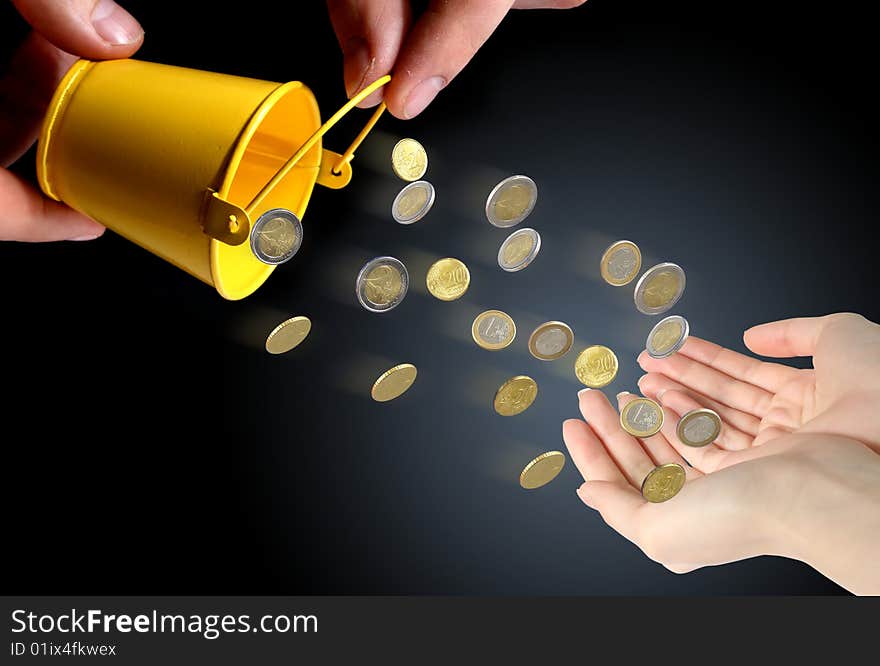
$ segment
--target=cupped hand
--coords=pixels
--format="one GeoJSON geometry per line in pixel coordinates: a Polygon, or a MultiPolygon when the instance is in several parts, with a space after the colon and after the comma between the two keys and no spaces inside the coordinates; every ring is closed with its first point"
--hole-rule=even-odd
{"type": "MultiPolygon", "coordinates": [[[[725,452],[723,459],[679,443],[674,433],[678,414],[668,410],[660,433],[640,441],[621,429],[617,412],[600,391],[582,391],[578,401],[585,420],[572,419],[563,423],[563,436],[571,457],[585,480],[577,492],[583,502],[600,513],[607,524],[641,548],[646,555],[677,574],[769,553],[803,560],[854,592],[880,593],[880,577],[874,565],[880,527],[880,454],[864,444],[851,438],[814,434],[785,434],[759,447],[725,452]],[[665,503],[648,503],[639,492],[643,479],[656,465],[675,462],[685,467],[687,480],[680,493],[665,503]],[[682,454],[694,465],[689,467],[682,454]]],[[[624,392],[619,398],[620,408],[636,397],[624,392]]],[[[671,388],[668,392],[684,402],[689,397],[671,388]]]]}
{"type": "Polygon", "coordinates": [[[875,407],[880,396],[880,327],[857,314],[842,313],[821,317],[792,319],[760,325],[745,331],[744,338],[747,347],[755,353],[776,358],[812,356],[814,368],[801,370],[777,363],[760,361],[695,337],[690,337],[680,352],[666,359],[653,359],[644,352],[637,359],[646,374],[637,382],[643,394],[656,399],[666,407],[684,411],[689,407],[705,406],[717,411],[725,424],[723,435],[710,451],[734,451],[760,445],[791,432],[834,434],[859,440],[880,451],[880,413],[875,407]],[[671,389],[684,393],[667,393],[671,389]]]}
{"type": "Polygon", "coordinates": [[[344,75],[347,94],[351,97],[374,81],[393,71],[394,78],[385,91],[374,93],[360,106],[372,106],[384,100],[392,114],[407,120],[421,113],[444,87],[460,72],[499,25],[510,9],[573,8],[583,4],[586,0],[435,0],[413,26],[411,3],[407,0],[327,0],[330,16],[345,59],[344,75]]]}
{"type": "MultiPolygon", "coordinates": [[[[141,45],[144,33],[139,23],[112,0],[13,0],[13,4],[34,29],[14,55],[0,83],[0,165],[9,166],[25,153],[38,137],[44,114],[58,83],[77,56],[97,60],[131,56],[141,45]]],[[[45,197],[24,180],[4,169],[0,169],[0,240],[38,241],[87,240],[100,236],[104,230],[103,226],[59,203],[45,197]]]]}

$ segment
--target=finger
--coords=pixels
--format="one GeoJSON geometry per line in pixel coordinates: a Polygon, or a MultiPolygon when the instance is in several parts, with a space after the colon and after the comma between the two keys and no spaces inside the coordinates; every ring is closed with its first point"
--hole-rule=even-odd
{"type": "MultiPolygon", "coordinates": [[[[407,0],[328,0],[328,8],[332,24],[344,56],[344,80],[348,98],[352,97],[369,84],[391,72],[411,22],[411,5],[407,0]]],[[[378,104],[384,98],[381,90],[372,94],[359,105],[364,108],[378,104]]]]}
{"type": "Polygon", "coordinates": [[[609,481],[617,483],[626,483],[626,480],[610,457],[601,442],[587,423],[579,419],[568,419],[563,424],[563,439],[575,465],[585,480],[596,480],[609,481]]]}
{"type": "Polygon", "coordinates": [[[845,322],[858,322],[861,328],[868,322],[859,315],[851,313],[838,313],[821,317],[788,319],[759,325],[748,329],[744,334],[744,341],[747,347],[755,353],[767,356],[781,358],[813,356],[823,333],[831,326],[845,322]]]}
{"type": "Polygon", "coordinates": [[[61,78],[77,58],[58,49],[38,33],[32,32],[17,50],[0,82],[0,99],[5,101],[0,107],[0,166],[9,166],[30,148],[38,136],[47,107],[61,78]]]}
{"type": "Polygon", "coordinates": [[[797,370],[780,364],[761,361],[705,340],[690,336],[679,353],[729,376],[772,392],[778,391],[780,387],[797,376],[797,370]]]}
{"type": "Polygon", "coordinates": [[[137,20],[112,0],[66,0],[62,2],[55,0],[12,0],[18,10],[31,26],[57,47],[67,52],[84,58],[97,59],[123,58],[131,56],[142,43],[144,32],[137,20]]]}
{"type": "Polygon", "coordinates": [[[103,234],[104,227],[64,205],[46,198],[32,188],[24,181],[15,175],[5,170],[0,170],[0,240],[15,240],[33,242],[65,240],[91,240],[103,234]]]}
{"type": "MultiPolygon", "coordinates": [[[[677,463],[685,469],[688,480],[702,475],[690,466],[685,460],[670,444],[662,433],[658,432],[655,436],[638,439],[642,447],[652,460],[654,466],[669,463],[677,463]]],[[[621,411],[627,404],[638,397],[626,391],[617,394],[618,410],[621,411]]]]}
{"type": "Polygon", "coordinates": [[[515,9],[568,9],[577,7],[585,3],[587,0],[517,0],[512,7],[515,9]]]}
{"type": "Polygon", "coordinates": [[[762,446],[780,437],[791,434],[791,431],[779,426],[771,426],[761,430],[761,431],[755,439],[753,446],[762,446]]]}
{"type": "Polygon", "coordinates": [[[620,425],[618,412],[610,403],[602,391],[586,389],[579,393],[579,404],[581,412],[612,458],[629,483],[639,489],[645,477],[654,467],[653,462],[637,440],[622,429],[620,425]]]}
{"type": "Polygon", "coordinates": [[[638,362],[645,372],[659,372],[702,394],[709,396],[724,404],[761,418],[769,408],[772,398],[772,394],[760,388],[738,380],[685,356],[677,354],[663,359],[654,359],[643,351],[638,358],[638,362]]]}
{"type": "Polygon", "coordinates": [[[419,19],[407,38],[394,67],[394,78],[386,90],[385,100],[391,113],[401,119],[410,119],[420,114],[436,96],[464,67],[497,27],[512,5],[512,0],[433,0],[427,10],[419,19]]]}
{"type": "MultiPolygon", "coordinates": [[[[755,439],[748,435],[728,424],[722,422],[721,430],[713,445],[726,450],[742,450],[750,447],[755,439]]],[[[679,415],[683,415],[702,406],[690,396],[685,393],[673,390],[660,392],[659,401],[665,409],[670,409],[679,415]]],[[[683,445],[688,449],[696,448],[683,445]]],[[[674,424],[677,428],[678,418],[674,424]]]]}
{"type": "Polygon", "coordinates": [[[665,390],[677,390],[689,395],[702,406],[717,412],[724,422],[729,423],[740,430],[752,436],[757,435],[760,426],[761,420],[753,415],[734,409],[716,401],[673,380],[660,373],[651,372],[644,375],[637,382],[642,394],[655,399],[658,393],[665,390]]]}
{"type": "Polygon", "coordinates": [[[577,493],[581,500],[588,506],[598,511],[607,524],[633,543],[637,543],[636,539],[639,531],[639,524],[644,508],[647,504],[642,495],[631,486],[621,482],[617,483],[608,481],[590,481],[582,484],[577,493]]]}

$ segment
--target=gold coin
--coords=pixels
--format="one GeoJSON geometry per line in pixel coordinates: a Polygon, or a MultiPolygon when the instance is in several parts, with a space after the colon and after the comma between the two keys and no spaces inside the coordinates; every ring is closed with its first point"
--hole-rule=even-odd
{"type": "Polygon", "coordinates": [[[661,406],[656,402],[647,398],[636,398],[625,405],[620,414],[620,424],[624,430],[635,437],[644,438],[655,435],[661,429],[664,419],[664,413],[661,406]]]}
{"type": "Polygon", "coordinates": [[[722,423],[719,415],[711,409],[699,408],[690,411],[682,416],[677,425],[677,436],[683,444],[693,447],[704,447],[716,441],[721,431],[722,423]]]}
{"type": "Polygon", "coordinates": [[[398,397],[404,393],[411,387],[415,380],[417,375],[417,370],[415,366],[409,363],[405,363],[394,367],[382,374],[375,382],[372,388],[371,394],[373,399],[379,402],[384,402],[392,400],[398,397]]]}
{"type": "Polygon", "coordinates": [[[575,361],[575,373],[579,380],[586,386],[593,388],[601,388],[611,383],[616,377],[618,370],[618,359],[612,350],[604,346],[594,345],[582,351],[575,361]]]}
{"type": "Polygon", "coordinates": [[[428,164],[427,154],[423,146],[416,140],[409,138],[404,138],[397,143],[392,152],[392,166],[395,174],[403,180],[411,182],[419,180],[426,172],[428,164]]]}
{"type": "Polygon", "coordinates": [[[549,483],[556,478],[563,468],[566,461],[565,455],[558,451],[551,451],[542,454],[531,461],[527,464],[521,473],[520,478],[520,485],[525,489],[535,489],[543,486],[549,483]]]}
{"type": "Polygon", "coordinates": [[[621,240],[614,243],[605,250],[600,262],[600,269],[603,279],[612,286],[623,286],[631,282],[640,271],[642,263],[641,251],[636,244],[627,240],[621,240]]]}
{"type": "Polygon", "coordinates": [[[450,258],[443,258],[434,263],[428,271],[426,281],[429,292],[438,299],[444,301],[452,301],[458,299],[467,291],[470,281],[470,274],[466,265],[458,259],[450,258]]]}
{"type": "Polygon", "coordinates": [[[280,324],[268,335],[265,346],[267,351],[272,354],[280,354],[288,352],[298,346],[309,334],[311,327],[311,322],[307,317],[301,316],[296,316],[285,321],[280,324]]]}
{"type": "Polygon", "coordinates": [[[529,339],[528,345],[530,353],[536,358],[547,361],[559,359],[569,351],[574,341],[573,331],[567,324],[557,321],[551,321],[540,325],[533,331],[529,339]]]}
{"type": "Polygon", "coordinates": [[[494,407],[496,412],[503,416],[513,416],[521,413],[530,407],[537,396],[538,386],[534,380],[526,376],[515,376],[504,383],[498,390],[494,399],[494,407]]]}
{"type": "Polygon", "coordinates": [[[516,327],[512,318],[507,314],[498,310],[488,310],[478,315],[472,325],[472,336],[477,345],[484,349],[494,351],[504,349],[512,343],[516,335],[516,327]]]}
{"type": "Polygon", "coordinates": [[[667,463],[656,467],[647,475],[642,484],[641,491],[644,498],[648,501],[654,503],[661,503],[672,499],[684,487],[686,476],[684,468],[676,463],[667,463]]]}

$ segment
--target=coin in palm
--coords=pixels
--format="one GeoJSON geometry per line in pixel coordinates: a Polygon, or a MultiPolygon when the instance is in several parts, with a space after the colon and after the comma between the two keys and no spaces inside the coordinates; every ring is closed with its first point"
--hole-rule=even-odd
{"type": "Polygon", "coordinates": [[[667,463],[656,467],[647,475],[642,484],[641,491],[644,498],[648,501],[654,503],[661,503],[669,500],[678,494],[685,484],[686,476],[684,468],[676,463],[667,463]]]}
{"type": "Polygon", "coordinates": [[[707,446],[717,440],[721,432],[722,424],[720,417],[715,411],[705,408],[699,408],[690,411],[683,415],[677,425],[677,436],[683,444],[693,447],[702,447],[707,446]]]}
{"type": "Polygon", "coordinates": [[[655,435],[661,429],[664,419],[664,414],[661,406],[656,402],[647,398],[636,398],[625,405],[620,414],[620,423],[624,430],[635,437],[644,438],[655,435]]]}

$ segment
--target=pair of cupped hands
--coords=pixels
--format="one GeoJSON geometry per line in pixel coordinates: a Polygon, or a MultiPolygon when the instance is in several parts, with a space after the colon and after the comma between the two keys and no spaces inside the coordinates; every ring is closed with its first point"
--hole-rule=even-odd
{"type": "MultiPolygon", "coordinates": [[[[744,333],[745,345],[758,355],[777,358],[813,356],[813,369],[797,369],[778,363],[761,361],[692,336],[678,353],[658,361],[644,352],[637,359],[645,373],[638,382],[641,393],[660,402],[666,415],[660,433],[645,439],[634,438],[620,427],[618,412],[600,390],[581,390],[578,403],[584,420],[570,419],[563,424],[563,436],[573,461],[585,480],[576,492],[584,503],[598,511],[609,526],[640,547],[648,557],[679,573],[765,554],[780,555],[804,561],[854,593],[880,594],[880,327],[857,314],[837,314],[824,317],[793,319],[755,326],[744,333]],[[715,410],[724,422],[717,442],[699,449],[682,444],[675,433],[678,417],[699,406],[715,410]],[[676,462],[686,469],[687,482],[678,495],[665,503],[651,504],[640,495],[641,482],[656,464],[676,462]]],[[[625,391],[617,396],[618,409],[636,397],[625,391]]]]}

